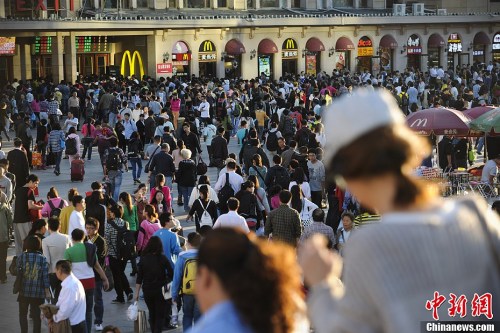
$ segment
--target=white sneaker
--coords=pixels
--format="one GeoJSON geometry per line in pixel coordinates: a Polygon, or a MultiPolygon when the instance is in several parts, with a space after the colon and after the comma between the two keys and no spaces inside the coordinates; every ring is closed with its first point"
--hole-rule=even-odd
{"type": "Polygon", "coordinates": [[[95,331],[102,331],[103,329],[103,328],[102,324],[95,324],[95,331]]]}

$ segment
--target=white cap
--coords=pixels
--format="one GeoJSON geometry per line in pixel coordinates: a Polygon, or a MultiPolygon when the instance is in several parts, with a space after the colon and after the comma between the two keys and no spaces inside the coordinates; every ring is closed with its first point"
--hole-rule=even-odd
{"type": "Polygon", "coordinates": [[[377,128],[389,125],[398,124],[405,124],[405,118],[402,112],[398,106],[395,99],[390,93],[385,90],[377,90],[371,91],[367,89],[358,89],[350,96],[343,96],[332,104],[324,113],[324,125],[328,138],[323,160],[328,163],[335,154],[341,149],[354,141],[361,136],[377,128]]]}

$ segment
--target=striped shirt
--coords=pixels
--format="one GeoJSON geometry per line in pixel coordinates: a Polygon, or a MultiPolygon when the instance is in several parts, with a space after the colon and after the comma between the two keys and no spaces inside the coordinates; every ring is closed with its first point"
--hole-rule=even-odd
{"type": "Polygon", "coordinates": [[[61,130],[52,130],[49,135],[49,145],[51,152],[56,153],[57,153],[63,150],[61,146],[61,140],[65,140],[65,135],[63,131],[61,130]]]}
{"type": "MultiPolygon", "coordinates": [[[[95,286],[95,277],[93,267],[90,267],[87,262],[87,252],[84,243],[78,242],[71,247],[65,250],[64,255],[64,260],[69,260],[72,264],[72,271],[75,276],[81,281],[85,289],[93,289],[95,286]]],[[[97,254],[96,259],[97,261],[97,254]]]]}
{"type": "Polygon", "coordinates": [[[51,115],[57,115],[57,111],[59,107],[59,103],[55,99],[48,102],[48,114],[51,115]]]}
{"type": "Polygon", "coordinates": [[[358,227],[370,224],[377,222],[379,222],[381,218],[380,215],[376,214],[370,214],[365,212],[355,217],[354,222],[354,227],[358,227]]]}

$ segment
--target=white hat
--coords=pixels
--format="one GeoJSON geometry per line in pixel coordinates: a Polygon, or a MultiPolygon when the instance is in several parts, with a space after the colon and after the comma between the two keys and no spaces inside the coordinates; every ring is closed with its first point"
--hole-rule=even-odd
{"type": "Polygon", "coordinates": [[[330,108],[324,112],[324,126],[327,131],[328,143],[325,148],[324,156],[323,160],[328,163],[335,154],[342,148],[348,145],[361,136],[377,128],[393,124],[405,124],[405,118],[402,112],[398,106],[394,97],[388,92],[384,90],[378,90],[372,91],[365,89],[359,89],[354,92],[352,96],[343,96],[339,100],[334,102],[330,108]]]}

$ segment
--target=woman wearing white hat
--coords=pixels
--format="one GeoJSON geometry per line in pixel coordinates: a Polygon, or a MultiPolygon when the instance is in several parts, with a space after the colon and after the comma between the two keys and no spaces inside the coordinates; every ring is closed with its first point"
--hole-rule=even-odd
{"type": "Polygon", "coordinates": [[[314,237],[299,250],[299,258],[306,281],[311,288],[309,296],[309,311],[315,331],[319,333],[340,332],[420,332],[421,322],[433,322],[438,315],[441,320],[487,320],[488,313],[474,318],[469,311],[466,317],[450,317],[447,310],[453,301],[452,292],[457,298],[464,295],[469,302],[466,306],[470,311],[479,301],[486,303],[489,293],[498,301],[488,304],[493,313],[499,315],[500,279],[500,221],[488,208],[482,199],[470,198],[445,200],[439,197],[433,186],[413,178],[413,171],[430,150],[425,140],[414,134],[405,124],[405,120],[393,97],[389,93],[359,91],[352,96],[342,98],[326,112],[325,126],[329,131],[324,160],[328,176],[339,185],[346,186],[363,205],[381,212],[381,223],[361,229],[351,237],[344,249],[345,270],[340,281],[342,260],[327,250],[325,239],[314,237]]]}

